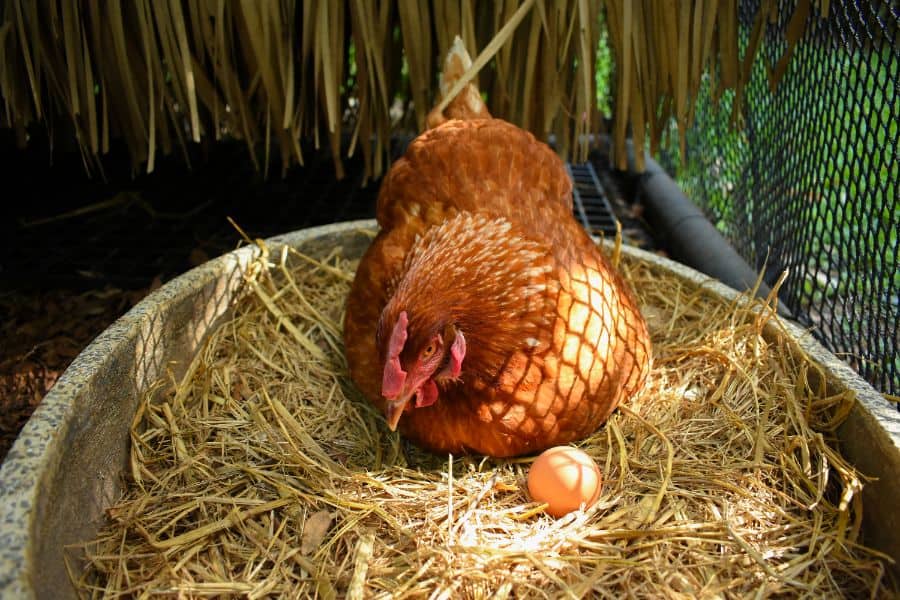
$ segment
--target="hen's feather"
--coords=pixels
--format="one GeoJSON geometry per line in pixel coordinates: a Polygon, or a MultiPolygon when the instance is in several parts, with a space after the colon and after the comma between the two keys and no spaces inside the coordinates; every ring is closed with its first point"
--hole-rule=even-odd
{"type": "MultiPolygon", "coordinates": [[[[427,128],[434,128],[450,119],[487,119],[491,116],[474,83],[470,82],[464,86],[461,92],[450,102],[445,110],[439,111],[437,106],[430,112],[426,119],[427,128]]],[[[461,38],[456,36],[453,44],[445,60],[440,82],[440,90],[442,98],[446,96],[457,82],[472,67],[472,61],[461,38]]]]}

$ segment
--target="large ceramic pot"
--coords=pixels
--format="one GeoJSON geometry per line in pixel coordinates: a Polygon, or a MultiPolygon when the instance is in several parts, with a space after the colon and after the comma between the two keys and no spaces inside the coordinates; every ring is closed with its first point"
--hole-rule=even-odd
{"type": "MultiPolygon", "coordinates": [[[[207,336],[227,314],[241,282],[243,269],[257,256],[258,248],[246,247],[220,257],[181,276],[154,292],[100,335],[67,369],[23,430],[0,469],[0,597],[61,598],[76,596],[63,563],[64,546],[93,538],[104,521],[104,510],[121,495],[128,452],[129,430],[140,397],[167,369],[180,376],[207,336]]],[[[857,406],[840,430],[844,454],[862,473],[878,478],[864,487],[866,541],[900,561],[900,471],[900,416],[878,393],[804,331],[788,324],[787,329],[797,346],[822,364],[832,378],[832,385],[856,391],[857,406]]],[[[356,221],[303,230],[267,240],[273,250],[285,243],[311,256],[323,257],[339,245],[345,256],[361,256],[371,240],[374,221],[356,221]]],[[[731,301],[736,294],[733,290],[679,264],[639,250],[624,248],[624,253],[635,255],[731,301]]],[[[774,327],[766,335],[779,335],[774,327]]]]}

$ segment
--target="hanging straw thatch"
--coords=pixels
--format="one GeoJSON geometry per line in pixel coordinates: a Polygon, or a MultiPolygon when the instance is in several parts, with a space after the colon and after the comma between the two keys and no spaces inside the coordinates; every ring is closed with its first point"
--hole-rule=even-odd
{"type": "Polygon", "coordinates": [[[525,481],[531,458],[504,460],[431,456],[403,443],[350,384],[341,346],[341,311],[355,265],[336,252],[321,262],[292,252],[269,271],[264,257],[249,273],[248,294],[192,364],[183,382],[145,396],[133,421],[128,493],[109,510],[110,522],[96,540],[70,551],[70,558],[86,558],[84,571],[70,561],[71,575],[83,595],[97,597],[168,595],[186,597],[232,594],[253,598],[275,596],[335,598],[606,597],[877,597],[885,593],[883,556],[859,544],[862,481],[835,448],[834,432],[853,404],[853,392],[831,389],[823,373],[784,335],[762,334],[775,312],[760,301],[731,305],[664,271],[630,259],[622,269],[638,293],[653,336],[656,363],[647,389],[580,446],[600,464],[606,483],[596,507],[555,520],[527,497],[525,481]]]}
{"type": "MultiPolygon", "coordinates": [[[[267,169],[270,149],[278,149],[283,168],[303,160],[302,140],[331,145],[336,170],[340,176],[342,133],[349,133],[348,153],[363,152],[368,174],[377,176],[386,169],[391,132],[422,130],[425,116],[435,102],[438,64],[458,33],[472,55],[492,113],[527,128],[543,139],[554,133],[561,153],[580,159],[586,155],[588,133],[602,130],[595,86],[595,61],[603,20],[597,1],[473,0],[361,0],[167,1],[9,0],[0,6],[0,126],[13,127],[24,144],[29,126],[40,123],[58,135],[75,135],[89,171],[99,167],[98,157],[108,151],[112,137],[125,140],[135,169],[153,170],[156,156],[204,140],[232,137],[244,140],[258,168],[267,169]]],[[[616,60],[614,134],[619,165],[625,167],[624,140],[631,128],[637,141],[648,137],[654,149],[672,116],[682,131],[691,123],[693,103],[704,72],[718,78],[720,92],[732,88],[740,96],[767,20],[775,17],[775,2],[763,0],[743,57],[737,40],[738,18],[735,1],[687,0],[656,2],[605,1],[606,20],[616,60]]],[[[773,82],[779,78],[810,14],[810,0],[799,0],[788,29],[788,50],[773,71],[773,82]]],[[[827,14],[828,0],[817,1],[820,13],[827,14]]]]}
{"type": "MultiPolygon", "coordinates": [[[[672,119],[677,123],[682,155],[685,151],[685,133],[692,124],[694,107],[703,77],[709,77],[713,82],[711,88],[716,99],[730,89],[736,94],[731,117],[733,126],[739,126],[744,87],[749,82],[753,63],[756,59],[767,24],[791,16],[786,29],[786,51],[774,66],[768,66],[770,86],[775,87],[785,72],[788,62],[812,15],[811,3],[822,17],[828,16],[830,0],[798,0],[791,15],[779,14],[776,0],[760,0],[748,37],[740,44],[738,4],[737,0],[692,0],[633,2],[629,0],[606,0],[607,21],[616,59],[615,106],[625,108],[615,112],[614,137],[618,168],[626,169],[625,137],[629,130],[636,141],[649,140],[651,153],[655,152],[672,119]]],[[[643,170],[643,152],[635,152],[637,167],[643,170]]]]}

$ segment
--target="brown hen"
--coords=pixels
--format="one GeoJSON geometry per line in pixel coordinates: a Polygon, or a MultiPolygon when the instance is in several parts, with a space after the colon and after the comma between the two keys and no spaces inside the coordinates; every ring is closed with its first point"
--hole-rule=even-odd
{"type": "MultiPolygon", "coordinates": [[[[650,341],[633,293],[572,215],[571,182],[559,157],[529,133],[490,115],[472,83],[441,114],[433,112],[427,122],[434,127],[417,138],[385,177],[378,200],[377,216],[381,231],[360,262],[346,308],[344,339],[351,376],[363,393],[385,412],[388,425],[422,447],[438,452],[474,452],[498,457],[520,455],[582,438],[593,432],[621,402],[638,393],[649,371],[650,341]]],[[[472,63],[458,40],[445,63],[442,86],[444,94],[472,63]]]]}

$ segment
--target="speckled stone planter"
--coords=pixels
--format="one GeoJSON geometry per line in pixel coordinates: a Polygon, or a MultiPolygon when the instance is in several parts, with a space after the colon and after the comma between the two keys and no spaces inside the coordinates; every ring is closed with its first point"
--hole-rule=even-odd
{"type": "MultiPolygon", "coordinates": [[[[139,397],[161,376],[170,371],[179,377],[210,331],[225,317],[242,281],[242,271],[258,254],[256,247],[246,247],[211,261],[179,277],[145,299],[105,331],[78,356],[49,393],[22,432],[0,469],[0,598],[63,598],[75,596],[62,559],[64,546],[93,538],[103,521],[103,510],[120,496],[128,453],[129,430],[139,397]]],[[[830,385],[849,388],[857,392],[858,404],[840,431],[845,455],[864,473],[879,478],[864,488],[866,540],[900,561],[900,476],[900,416],[871,387],[800,328],[786,324],[798,347],[820,362],[834,378],[830,385]]],[[[322,257],[339,245],[347,256],[360,256],[372,239],[365,231],[375,228],[374,221],[356,221],[303,230],[267,240],[270,250],[287,243],[312,256],[322,257]]],[[[624,252],[656,264],[731,301],[735,291],[691,269],[645,252],[625,247],[624,252]]],[[[766,335],[778,335],[776,327],[770,327],[766,335]]]]}

